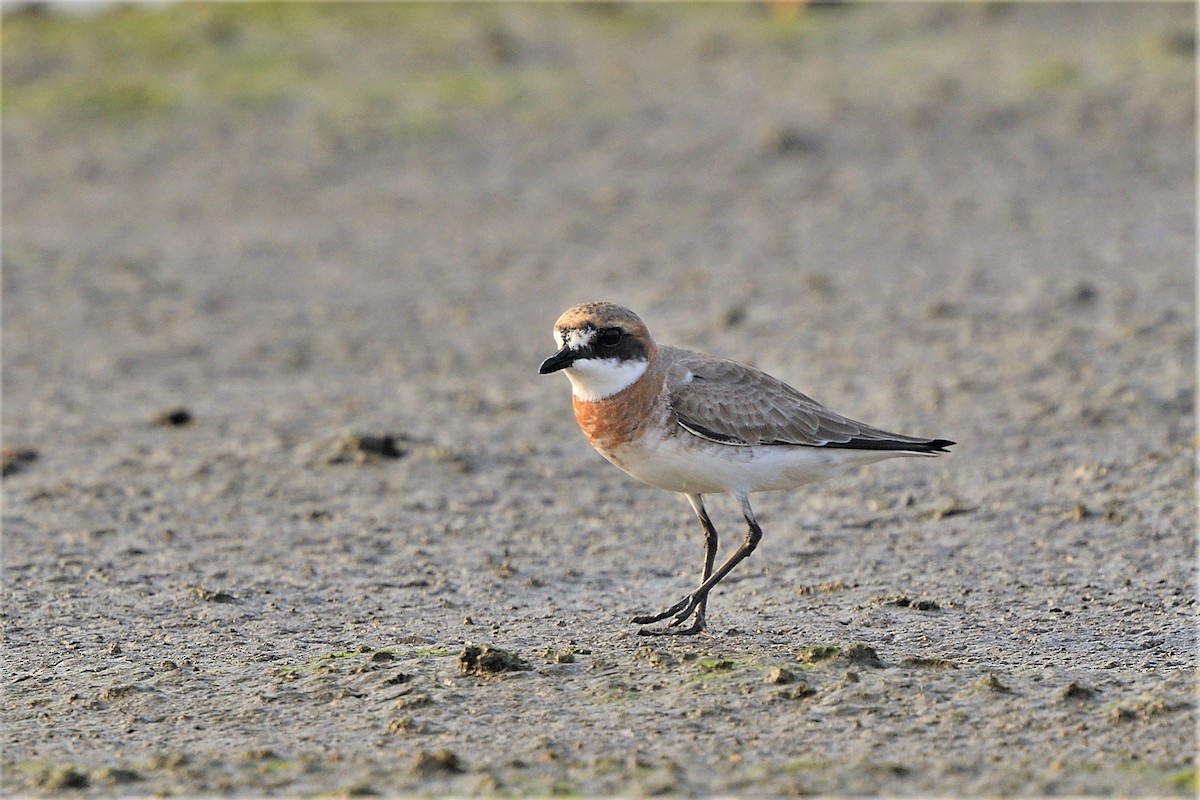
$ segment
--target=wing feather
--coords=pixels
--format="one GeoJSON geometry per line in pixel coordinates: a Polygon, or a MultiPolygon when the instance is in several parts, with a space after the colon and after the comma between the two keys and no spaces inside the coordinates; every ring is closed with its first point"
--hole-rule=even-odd
{"type": "Polygon", "coordinates": [[[742,446],[771,444],[903,451],[925,453],[941,451],[953,442],[891,433],[839,415],[785,383],[757,369],[734,361],[669,347],[662,347],[663,354],[671,365],[667,376],[672,406],[680,425],[692,434],[725,444],[742,446]]]}

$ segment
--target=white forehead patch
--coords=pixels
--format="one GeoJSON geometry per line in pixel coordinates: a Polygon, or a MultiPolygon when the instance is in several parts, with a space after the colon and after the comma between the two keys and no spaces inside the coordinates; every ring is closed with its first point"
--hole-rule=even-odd
{"type": "Polygon", "coordinates": [[[572,350],[580,350],[585,348],[590,345],[596,334],[595,329],[588,328],[586,329],[571,329],[564,331],[555,328],[554,334],[557,344],[561,347],[565,345],[569,346],[572,350]]]}
{"type": "Polygon", "coordinates": [[[591,402],[602,400],[617,394],[635,383],[646,371],[649,363],[644,359],[624,360],[613,358],[588,358],[576,360],[564,371],[571,383],[574,396],[582,401],[591,402]]]}

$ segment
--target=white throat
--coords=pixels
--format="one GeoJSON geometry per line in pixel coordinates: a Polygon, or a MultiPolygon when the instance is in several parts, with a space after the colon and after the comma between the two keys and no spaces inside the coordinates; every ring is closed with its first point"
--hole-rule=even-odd
{"type": "Polygon", "coordinates": [[[571,383],[574,396],[582,401],[591,402],[605,399],[619,393],[633,384],[645,373],[648,367],[648,361],[643,359],[632,360],[587,358],[574,361],[571,366],[564,371],[571,383]]]}

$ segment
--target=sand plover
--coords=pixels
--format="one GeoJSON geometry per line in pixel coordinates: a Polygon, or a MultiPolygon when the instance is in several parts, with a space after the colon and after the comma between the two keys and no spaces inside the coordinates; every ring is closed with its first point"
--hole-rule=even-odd
{"type": "Polygon", "coordinates": [[[766,373],[739,362],[655,343],[639,316],[620,305],[599,302],[576,305],[563,313],[554,325],[554,337],[560,349],[541,364],[540,375],[564,370],[571,383],[575,418],[593,448],[617,467],[646,484],[686,495],[704,530],[704,563],[699,586],[664,612],[633,617],[634,624],[647,625],[670,618],[666,628],[640,628],[640,635],[695,634],[704,630],[708,593],[756,548],[762,534],[747,497],[754,492],[787,489],[833,477],[850,469],[892,457],[937,455],[956,442],[894,434],[841,416],[766,373]],[[708,493],[730,493],[739,500],[748,529],[743,543],[714,571],[719,535],[707,514],[701,497],[708,493]]]}

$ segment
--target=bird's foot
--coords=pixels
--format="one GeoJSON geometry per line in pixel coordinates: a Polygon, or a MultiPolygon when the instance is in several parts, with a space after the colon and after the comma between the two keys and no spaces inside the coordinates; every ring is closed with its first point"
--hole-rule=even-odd
{"type": "Polygon", "coordinates": [[[636,624],[643,625],[655,623],[667,618],[672,618],[665,628],[640,628],[637,635],[648,636],[671,635],[697,635],[706,629],[705,614],[706,596],[688,595],[666,610],[657,614],[636,616],[631,621],[636,624]],[[690,618],[694,619],[692,624],[685,628],[679,627],[690,618]]]}
{"type": "Polygon", "coordinates": [[[699,601],[691,595],[686,596],[669,608],[656,614],[646,615],[640,615],[632,618],[631,622],[641,625],[650,624],[676,615],[683,614],[685,620],[696,607],[699,601]]]}
{"type": "Polygon", "coordinates": [[[640,628],[637,633],[640,636],[688,636],[702,634],[706,629],[706,625],[702,616],[697,615],[692,625],[685,628],[672,627],[677,623],[671,622],[666,628],[640,628]]]}

